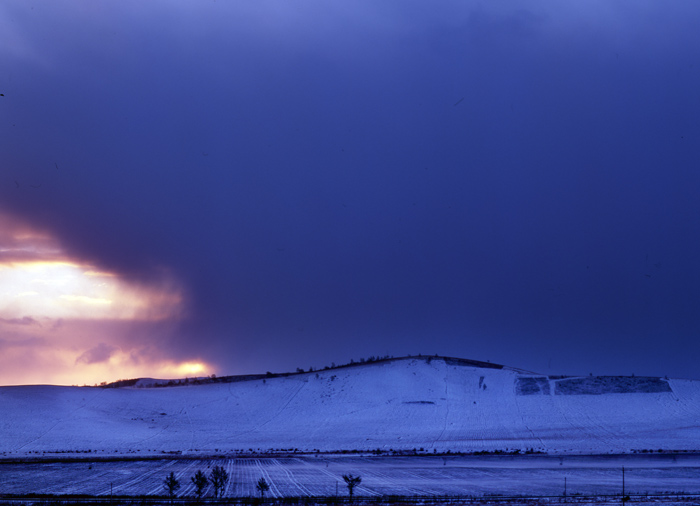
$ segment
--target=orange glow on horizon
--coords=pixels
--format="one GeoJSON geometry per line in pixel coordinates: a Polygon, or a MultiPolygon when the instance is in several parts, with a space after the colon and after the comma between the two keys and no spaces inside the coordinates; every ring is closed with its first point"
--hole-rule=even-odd
{"type": "Polygon", "coordinates": [[[212,367],[200,359],[175,361],[168,357],[168,349],[163,345],[185,315],[185,297],[182,285],[167,269],[163,269],[160,277],[148,283],[140,283],[125,279],[119,274],[69,255],[57,239],[44,232],[39,232],[0,213],[0,384],[91,384],[138,377],[171,378],[210,374],[212,367]]]}
{"type": "MultiPolygon", "coordinates": [[[[70,386],[96,385],[113,382],[124,379],[149,378],[164,380],[203,377],[216,373],[214,367],[199,359],[197,361],[175,362],[167,360],[133,360],[133,351],[128,353],[117,349],[107,360],[89,364],[76,360],[74,351],[70,349],[34,351],[32,358],[36,366],[33,371],[23,367],[7,370],[0,370],[0,385],[15,385],[46,384],[70,386]]],[[[23,360],[23,350],[16,350],[4,359],[23,360]]]]}
{"type": "Polygon", "coordinates": [[[186,375],[199,375],[204,374],[207,368],[206,365],[200,362],[186,362],[177,366],[177,371],[186,375]]]}

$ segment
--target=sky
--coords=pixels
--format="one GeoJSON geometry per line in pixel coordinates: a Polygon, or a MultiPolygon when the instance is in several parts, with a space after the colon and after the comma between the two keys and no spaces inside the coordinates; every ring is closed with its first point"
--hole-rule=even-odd
{"type": "Polygon", "coordinates": [[[300,0],[60,2],[7,0],[0,9],[0,384],[90,384],[132,377],[173,377],[278,372],[343,363],[372,356],[443,355],[495,362],[544,374],[631,374],[700,379],[700,39],[697,35],[700,3],[692,1],[524,1],[300,0]]]}

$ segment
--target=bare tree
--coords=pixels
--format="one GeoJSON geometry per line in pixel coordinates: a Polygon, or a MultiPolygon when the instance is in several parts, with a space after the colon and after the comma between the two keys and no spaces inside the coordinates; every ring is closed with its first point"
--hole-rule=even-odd
{"type": "Polygon", "coordinates": [[[179,480],[175,477],[174,472],[171,472],[164,481],[164,487],[169,495],[171,504],[172,504],[175,493],[179,490],[180,484],[179,480]]]}
{"type": "Polygon", "coordinates": [[[256,485],[256,489],[260,492],[261,498],[262,499],[264,499],[264,495],[270,488],[269,484],[266,481],[264,477],[261,477],[258,481],[256,485]]]}
{"type": "Polygon", "coordinates": [[[228,481],[229,477],[228,473],[223,467],[219,466],[215,466],[212,470],[209,480],[214,488],[214,497],[218,499],[220,491],[222,493],[228,481]]]}
{"type": "Polygon", "coordinates": [[[362,481],[360,476],[354,476],[351,474],[346,475],[341,476],[346,483],[349,493],[350,502],[352,502],[353,493],[355,486],[359,485],[362,481]]]}
{"type": "Polygon", "coordinates": [[[201,499],[204,490],[208,483],[208,480],[205,474],[200,470],[198,470],[195,475],[191,479],[195,487],[195,491],[197,499],[201,499]]]}

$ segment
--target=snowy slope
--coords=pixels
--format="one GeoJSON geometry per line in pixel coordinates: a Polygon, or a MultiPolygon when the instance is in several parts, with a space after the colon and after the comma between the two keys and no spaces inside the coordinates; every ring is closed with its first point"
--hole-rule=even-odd
{"type": "Polygon", "coordinates": [[[649,449],[700,450],[700,381],[629,378],[547,378],[508,368],[476,367],[457,360],[438,358],[401,359],[289,376],[248,381],[161,388],[102,388],[41,386],[0,387],[0,456],[10,457],[63,452],[96,455],[128,454],[145,455],[178,452],[192,455],[254,450],[300,449],[304,451],[387,450],[463,451],[533,449],[553,453],[609,453],[649,449]]]}

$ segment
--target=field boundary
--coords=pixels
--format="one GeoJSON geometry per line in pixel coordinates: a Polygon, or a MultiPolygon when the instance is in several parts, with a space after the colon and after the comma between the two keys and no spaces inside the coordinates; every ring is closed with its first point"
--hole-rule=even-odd
{"type": "Polygon", "coordinates": [[[517,495],[513,496],[499,495],[471,496],[401,496],[397,495],[375,496],[356,496],[351,500],[346,496],[293,496],[277,498],[238,497],[208,498],[197,499],[193,497],[139,496],[46,495],[32,494],[20,495],[8,494],[0,494],[0,506],[38,505],[45,506],[65,506],[85,504],[120,506],[157,506],[161,505],[196,506],[281,506],[346,505],[361,506],[384,505],[419,505],[424,506],[439,505],[484,505],[517,504],[527,506],[576,504],[619,505],[634,504],[638,506],[660,504],[684,504],[700,505],[700,494],[669,493],[667,494],[631,494],[623,497],[619,494],[599,495],[585,495],[577,494],[569,496],[557,495],[517,495]]]}

